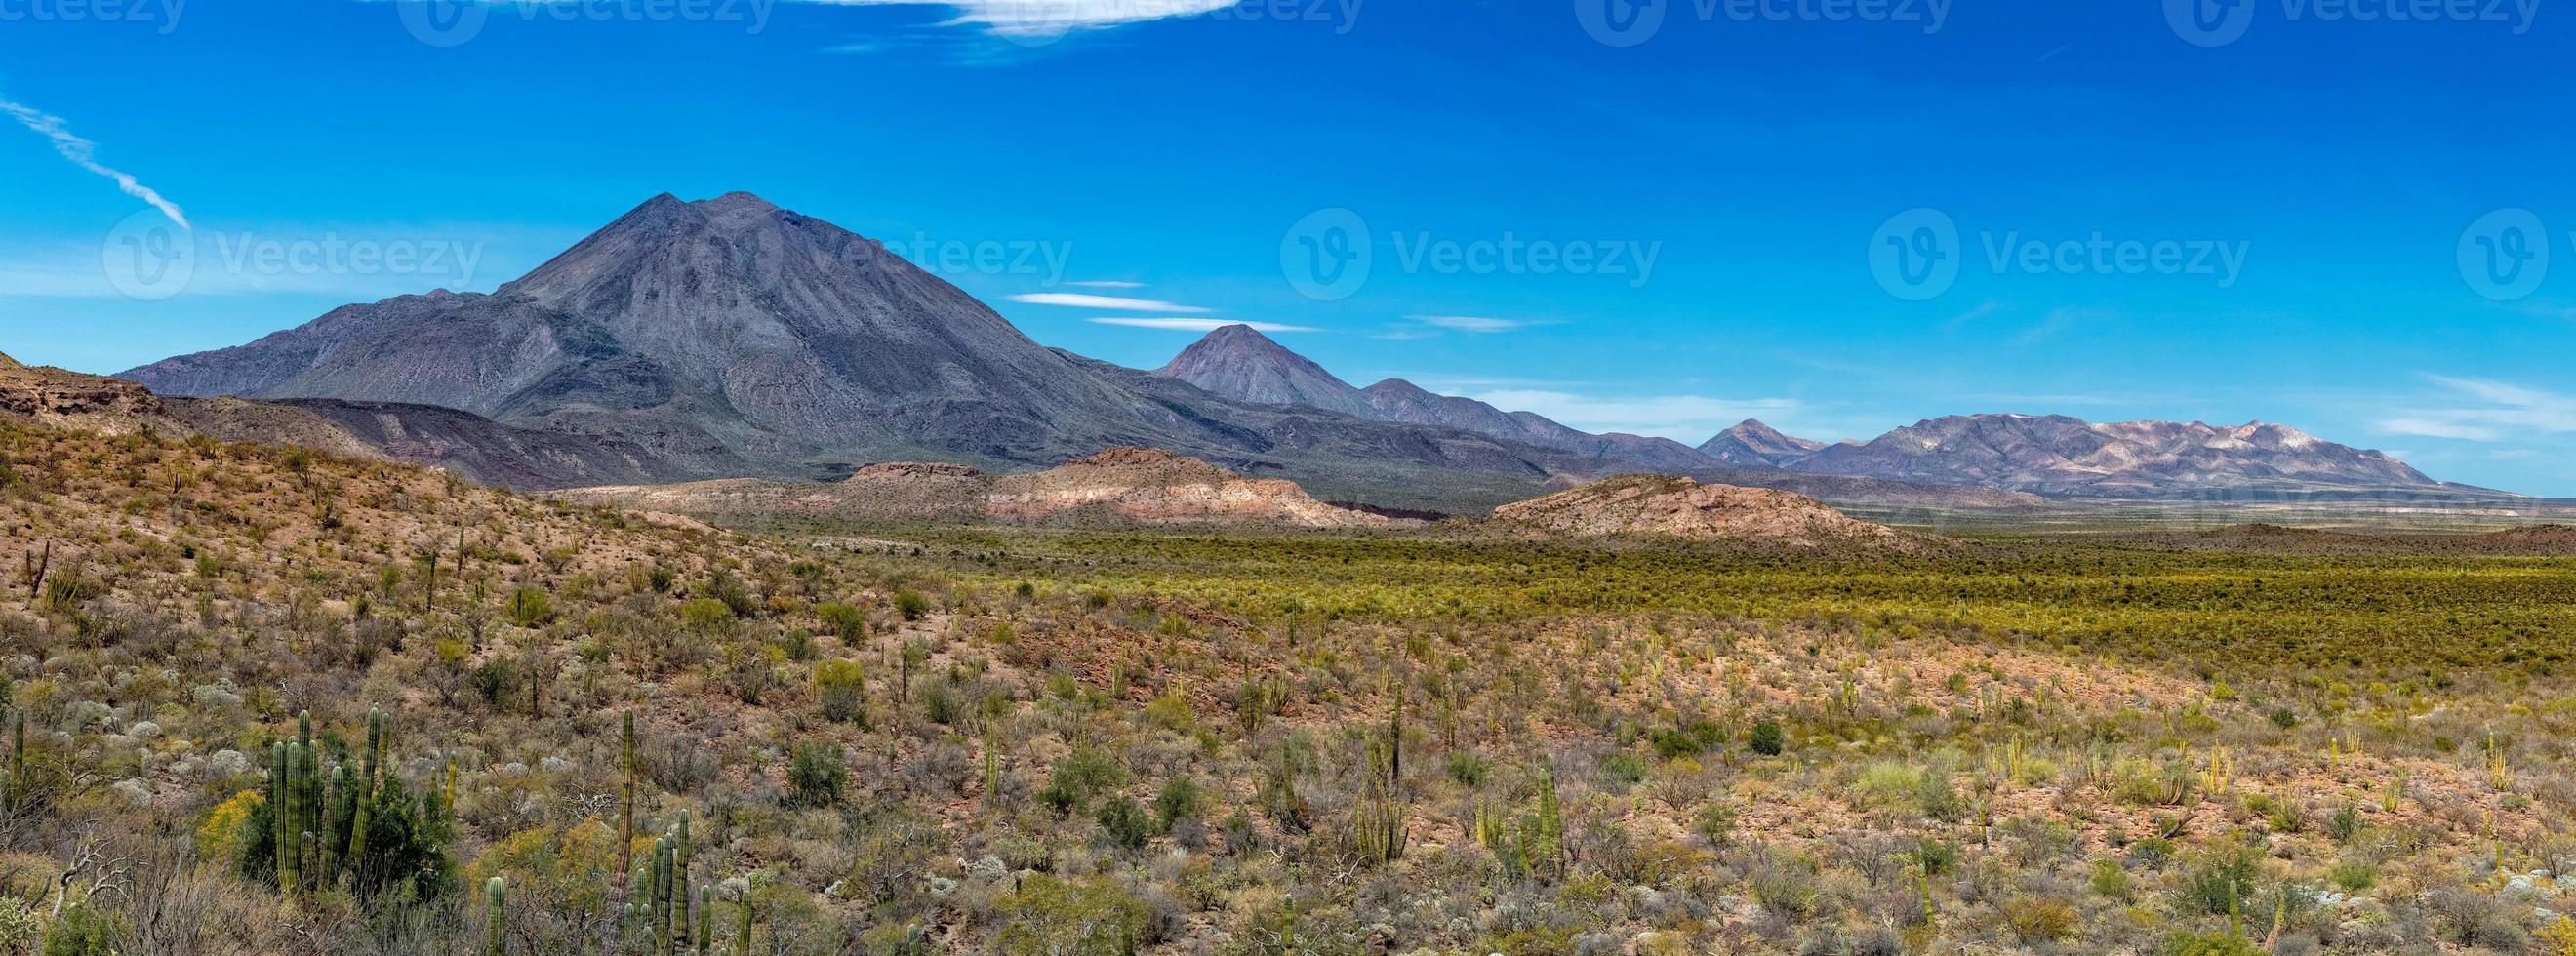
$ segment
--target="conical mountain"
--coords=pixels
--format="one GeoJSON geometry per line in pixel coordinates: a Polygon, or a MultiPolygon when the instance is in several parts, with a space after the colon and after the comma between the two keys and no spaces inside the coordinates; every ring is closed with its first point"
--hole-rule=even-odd
{"type": "Polygon", "coordinates": [[[1190,437],[1166,433],[1179,417],[1139,407],[1129,393],[1081,362],[1034,343],[978,300],[863,237],[741,192],[695,203],[657,195],[537,269],[487,295],[440,292],[348,307],[242,347],[174,358],[123,375],[167,394],[331,398],[445,405],[500,419],[640,438],[665,451],[772,461],[829,452],[891,454],[918,449],[958,449],[997,460],[1049,461],[1112,443],[1158,443],[1190,437]]]}
{"type": "Polygon", "coordinates": [[[1284,347],[1249,325],[1235,324],[1212,330],[1154,373],[1190,383],[1215,394],[1239,400],[1278,405],[1306,405],[1374,419],[1368,397],[1311,360],[1284,347]]]}
{"type": "Polygon", "coordinates": [[[1825,447],[1825,443],[1786,435],[1758,420],[1750,418],[1727,429],[1700,446],[1698,450],[1722,462],[1739,467],[1768,468],[1786,467],[1825,447]]]}

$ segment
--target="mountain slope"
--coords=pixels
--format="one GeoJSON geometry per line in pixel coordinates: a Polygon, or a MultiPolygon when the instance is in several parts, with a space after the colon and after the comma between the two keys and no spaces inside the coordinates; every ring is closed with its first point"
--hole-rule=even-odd
{"type": "Polygon", "coordinates": [[[1933,418],[1866,442],[1828,446],[1783,466],[1804,472],[1976,485],[2064,497],[2162,497],[2202,494],[2221,489],[2294,489],[2318,486],[2448,488],[2386,454],[2331,443],[2284,426],[2257,422],[2235,427],[2149,421],[2095,424],[2064,416],[1978,415],[1933,418]]]}
{"type": "Polygon", "coordinates": [[[1712,466],[1715,462],[1687,446],[1665,439],[1623,434],[1590,435],[1527,411],[1507,412],[1471,398],[1437,395],[1401,379],[1387,379],[1362,390],[1353,388],[1311,360],[1284,347],[1247,325],[1233,325],[1214,330],[1153,374],[1185,381],[1225,398],[1259,404],[1302,404],[1375,420],[1468,431],[1572,454],[1583,459],[1671,471],[1688,471],[1712,466]]]}
{"type": "Polygon", "coordinates": [[[442,405],[501,420],[622,435],[714,468],[729,456],[776,462],[831,450],[959,449],[1002,459],[1045,458],[1069,444],[1157,436],[1188,423],[1139,413],[1118,389],[1031,341],[974,298],[892,255],[876,242],[737,193],[693,204],[658,195],[529,274],[488,295],[436,293],[348,307],[246,346],[159,362],[124,375],[166,393],[264,398],[314,397],[442,405]]]}
{"type": "Polygon", "coordinates": [[[1775,468],[1786,467],[1826,447],[1824,443],[1785,435],[1756,419],[1748,419],[1716,435],[1697,450],[1727,464],[1742,467],[1775,468]]]}
{"type": "Polygon", "coordinates": [[[1248,325],[1236,324],[1214,330],[1184,350],[1154,374],[1185,381],[1218,395],[1263,404],[1306,405],[1363,417],[1376,417],[1362,392],[1337,378],[1316,363],[1285,348],[1248,325]]]}

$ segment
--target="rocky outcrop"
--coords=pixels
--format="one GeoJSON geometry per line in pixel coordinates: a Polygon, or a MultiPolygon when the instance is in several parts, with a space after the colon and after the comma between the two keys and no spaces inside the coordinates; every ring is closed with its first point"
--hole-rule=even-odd
{"type": "Polygon", "coordinates": [[[1492,520],[1503,526],[1579,536],[1655,535],[1693,539],[1750,542],[1806,548],[1855,545],[1910,550],[1920,539],[1887,527],[1854,519],[1807,497],[1771,489],[1702,484],[1690,478],[1631,474],[1496,508],[1492,520]]]}
{"type": "Polygon", "coordinates": [[[1331,506],[1315,500],[1291,481],[1248,479],[1202,461],[1157,449],[1115,448],[1043,472],[998,478],[986,499],[986,514],[999,520],[1033,520],[1092,515],[1143,525],[1238,523],[1311,528],[1382,528],[1397,523],[1385,516],[1331,506]]]}
{"type": "Polygon", "coordinates": [[[31,368],[0,356],[0,413],[50,427],[71,428],[111,434],[125,434],[152,428],[167,430],[174,426],[162,401],[145,387],[129,382],[46,367],[31,368]]]}
{"type": "Polygon", "coordinates": [[[835,484],[806,484],[745,480],[725,480],[650,487],[621,486],[578,489],[557,494],[571,501],[717,517],[799,515],[894,523],[997,522],[1155,526],[1207,524],[1305,528],[1381,528],[1418,523],[1320,503],[1291,481],[1245,477],[1197,459],[1157,449],[1119,447],[1039,472],[995,476],[967,466],[930,463],[871,464],[835,484]]]}

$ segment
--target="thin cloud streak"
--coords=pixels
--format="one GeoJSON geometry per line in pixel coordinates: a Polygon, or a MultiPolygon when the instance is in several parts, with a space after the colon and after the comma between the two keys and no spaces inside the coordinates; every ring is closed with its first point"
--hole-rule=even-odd
{"type": "Polygon", "coordinates": [[[1539,321],[1469,316],[1427,315],[1406,316],[1411,321],[1436,328],[1480,334],[1489,334],[1515,331],[1549,323],[1539,321]]]}
{"type": "Polygon", "coordinates": [[[2544,437],[2576,432],[2576,397],[2498,381],[2427,374],[2424,378],[2446,390],[2445,403],[2431,407],[2406,408],[2376,424],[2386,433],[2482,442],[2506,441],[2521,437],[2544,437]]]}
{"type": "Polygon", "coordinates": [[[0,99],[0,112],[7,112],[30,130],[46,136],[60,155],[89,172],[115,181],[121,191],[150,205],[184,229],[192,229],[179,206],[165,198],[155,190],[140,183],[134,176],[101,164],[94,159],[95,143],[68,131],[63,119],[10,100],[0,99]]]}
{"type": "Polygon", "coordinates": [[[1215,311],[1208,308],[1184,305],[1163,301],[1073,293],[1031,293],[1009,296],[1009,301],[1023,304],[1149,312],[1200,314],[1215,311]]]}
{"type": "Polygon", "coordinates": [[[1077,31],[1085,31],[1209,13],[1234,6],[1237,0],[801,0],[810,3],[841,6],[935,6],[950,9],[955,15],[944,25],[979,27],[992,35],[1010,38],[1050,37],[1077,31]]]}
{"type": "Polygon", "coordinates": [[[1090,318],[1094,324],[1167,330],[1207,332],[1224,327],[1240,325],[1265,333],[1297,333],[1322,331],[1315,328],[1266,322],[1219,319],[1116,317],[1090,318]]]}

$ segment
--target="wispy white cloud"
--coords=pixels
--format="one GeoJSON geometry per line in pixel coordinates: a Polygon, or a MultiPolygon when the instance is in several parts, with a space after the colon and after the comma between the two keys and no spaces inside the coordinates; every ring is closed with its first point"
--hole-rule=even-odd
{"type": "Polygon", "coordinates": [[[846,6],[902,6],[943,7],[954,13],[947,25],[976,27],[996,36],[1018,39],[1039,38],[1202,14],[1235,6],[1238,0],[803,0],[815,3],[846,6]]]}
{"type": "Polygon", "coordinates": [[[182,228],[190,228],[181,208],[153,189],[140,183],[134,176],[101,164],[94,157],[96,147],[93,142],[69,132],[63,119],[10,100],[0,99],[0,112],[8,113],[29,129],[47,137],[60,155],[89,172],[113,180],[123,192],[154,207],[182,228]]]}
{"type": "Polygon", "coordinates": [[[1295,333],[1321,331],[1314,328],[1266,322],[1207,318],[1164,318],[1105,317],[1089,319],[1092,323],[1108,325],[1155,329],[1205,332],[1228,326],[1243,325],[1265,333],[1295,333]]]}
{"type": "Polygon", "coordinates": [[[2423,376],[2442,390],[2416,407],[2403,408],[2376,424],[2385,433],[2485,442],[2576,433],[2576,397],[2494,380],[2429,375],[2423,376]]]}
{"type": "Polygon", "coordinates": [[[1440,329],[1482,334],[1489,334],[1515,331],[1539,325],[1554,324],[1547,321],[1470,316],[1440,315],[1414,315],[1406,317],[1411,321],[1440,329]]]}
{"type": "Polygon", "coordinates": [[[1602,397],[1552,390],[1507,388],[1483,392],[1470,397],[1509,410],[1527,410],[1589,433],[1618,432],[1668,438],[1693,445],[1748,417],[1776,421],[1800,414],[1806,408],[1799,400],[1783,398],[1730,399],[1693,395],[1633,396],[1602,397]]]}
{"type": "Polygon", "coordinates": [[[1407,326],[1392,326],[1379,331],[1367,333],[1369,337],[1387,341],[1414,341],[1439,337],[1442,333],[1437,330],[1407,326]]]}
{"type": "Polygon", "coordinates": [[[1009,296],[1009,301],[1025,304],[1150,312],[1196,314],[1212,312],[1209,308],[1184,305],[1163,301],[1075,293],[1031,293],[1009,296]]]}

